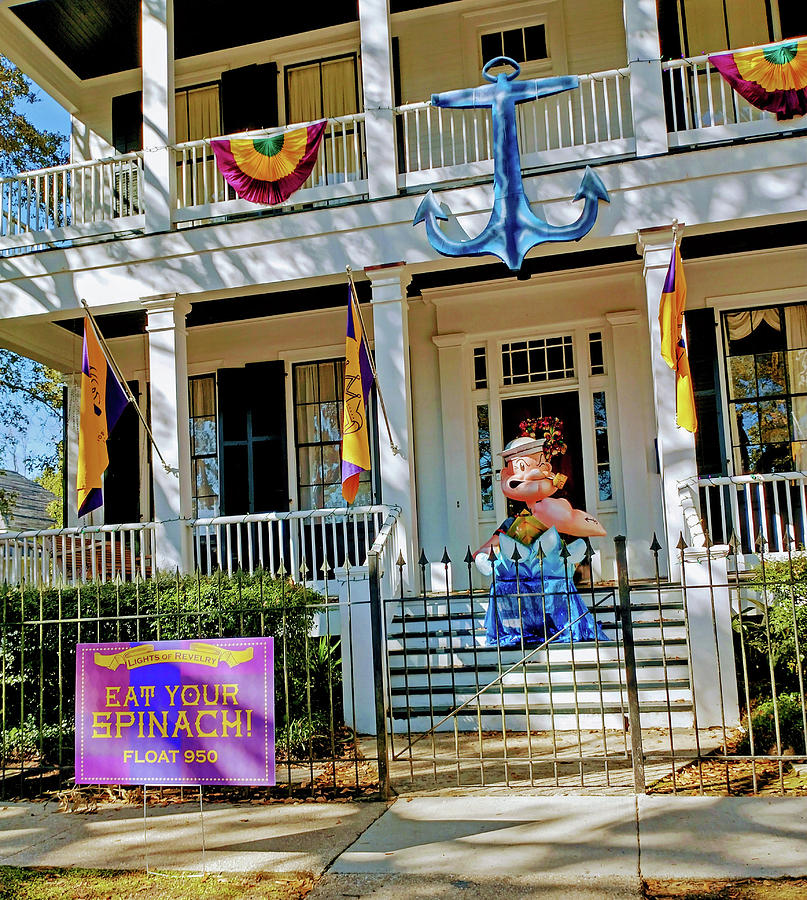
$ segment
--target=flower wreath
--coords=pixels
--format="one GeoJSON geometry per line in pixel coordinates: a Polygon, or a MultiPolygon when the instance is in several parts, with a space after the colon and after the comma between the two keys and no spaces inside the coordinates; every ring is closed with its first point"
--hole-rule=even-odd
{"type": "Polygon", "coordinates": [[[566,453],[567,447],[562,435],[563,423],[559,418],[547,416],[540,418],[527,418],[519,423],[520,437],[529,437],[536,440],[543,436],[545,442],[543,446],[544,455],[549,458],[566,453]]]}

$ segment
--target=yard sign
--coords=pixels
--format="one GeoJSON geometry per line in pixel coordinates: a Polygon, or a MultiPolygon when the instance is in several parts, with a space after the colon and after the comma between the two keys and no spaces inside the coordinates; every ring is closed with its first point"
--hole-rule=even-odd
{"type": "Polygon", "coordinates": [[[76,660],[76,784],[204,785],[209,784],[274,785],[274,698],[272,637],[132,643],[78,644],[76,660]]]}

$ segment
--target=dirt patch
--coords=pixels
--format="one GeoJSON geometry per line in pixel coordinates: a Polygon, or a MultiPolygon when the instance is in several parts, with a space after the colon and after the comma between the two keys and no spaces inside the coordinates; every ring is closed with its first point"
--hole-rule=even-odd
{"type": "Polygon", "coordinates": [[[643,883],[643,897],[647,900],[775,900],[803,900],[807,895],[807,879],[751,879],[739,881],[693,880],[658,881],[648,880],[643,883]]]}

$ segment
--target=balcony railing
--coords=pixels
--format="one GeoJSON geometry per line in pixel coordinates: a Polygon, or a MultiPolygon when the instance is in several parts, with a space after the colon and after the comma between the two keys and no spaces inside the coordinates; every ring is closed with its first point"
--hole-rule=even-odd
{"type": "Polygon", "coordinates": [[[130,580],[149,577],[154,573],[154,523],[134,523],[129,524],[82,527],[0,534],[0,582],[16,584],[26,583],[46,586],[59,583],[72,584],[93,581],[130,580]]]}
{"type": "MultiPolygon", "coordinates": [[[[307,181],[283,206],[330,201],[338,198],[356,196],[366,192],[366,169],[364,149],[364,113],[328,119],[316,165],[307,181]]],[[[255,212],[255,204],[238,199],[233,189],[219,173],[209,139],[180,143],[175,149],[177,169],[177,209],[174,220],[181,222],[243,212],[255,212]]],[[[265,131],[247,133],[253,137],[283,133],[284,127],[265,131]]],[[[294,124],[288,128],[303,128],[306,124],[294,124]]],[[[243,133],[232,137],[245,137],[243,133]]]]}
{"type": "MultiPolygon", "coordinates": [[[[138,152],[108,159],[77,163],[0,179],[0,254],[7,255],[78,239],[139,230],[146,227],[143,188],[148,155],[138,152]]],[[[517,128],[524,171],[630,156],[636,152],[629,68],[580,75],[577,89],[517,106],[517,128]]],[[[494,169],[490,110],[436,108],[425,102],[402,105],[395,110],[398,151],[398,189],[490,178],[494,169]]],[[[805,119],[779,122],[770,114],[753,108],[727,85],[705,56],[662,63],[663,96],[654,99],[666,109],[670,149],[769,135],[774,136],[807,130],[805,119]]],[[[327,205],[367,197],[369,184],[364,112],[329,120],[317,163],[308,181],[280,208],[327,205]]],[[[176,165],[176,186],[172,204],[172,226],[208,222],[220,217],[274,212],[239,199],[218,172],[208,139],[184,143],[172,148],[176,165]]],[[[285,129],[248,133],[270,135],[285,129]]]]}
{"type": "Polygon", "coordinates": [[[142,226],[143,152],[138,152],[110,158],[43,169],[0,179],[0,249],[31,248],[43,243],[142,226]]]}
{"type": "Polygon", "coordinates": [[[663,83],[668,123],[670,147],[685,146],[807,129],[807,123],[800,119],[778,122],[774,114],[758,109],[751,105],[731,88],[716,69],[710,64],[707,55],[662,63],[663,83]]]}
{"type": "Polygon", "coordinates": [[[700,505],[700,522],[690,526],[692,543],[702,544],[706,537],[705,528],[710,541],[715,544],[727,543],[733,539],[737,541],[737,555],[754,557],[759,551],[759,540],[764,541],[765,553],[789,553],[807,545],[807,472],[761,474],[699,478],[695,484],[700,505]]]}
{"type": "MultiPolygon", "coordinates": [[[[577,89],[517,106],[517,125],[523,168],[529,168],[578,160],[630,154],[634,150],[628,68],[580,76],[577,89]]],[[[395,111],[398,119],[400,187],[490,174],[493,170],[491,114],[488,109],[456,109],[435,107],[429,102],[402,105],[395,111]]]]}
{"type": "MultiPolygon", "coordinates": [[[[376,553],[390,590],[394,589],[399,572],[395,564],[399,550],[398,508],[384,505],[203,518],[186,523],[192,537],[195,569],[204,573],[264,570],[274,576],[287,575],[296,581],[313,583],[349,577],[366,578],[368,554],[376,553]]],[[[154,576],[158,559],[157,523],[135,523],[0,534],[0,583],[48,585],[142,579],[154,576]]]]}

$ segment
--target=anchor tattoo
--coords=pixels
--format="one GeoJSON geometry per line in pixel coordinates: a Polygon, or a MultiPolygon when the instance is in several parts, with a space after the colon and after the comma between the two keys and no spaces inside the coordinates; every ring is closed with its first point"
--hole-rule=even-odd
{"type": "Polygon", "coordinates": [[[428,240],[437,252],[450,257],[492,254],[501,259],[513,271],[518,271],[530,248],[549,241],[578,241],[590,231],[597,219],[599,200],[610,202],[608,192],[597,174],[587,166],[574,200],[586,199],[579,219],[567,225],[551,225],[533,213],[523,187],[515,112],[516,104],[573,89],[579,85],[578,76],[560,76],[515,82],[521,67],[509,57],[499,57],[487,62],[482,71],[487,85],[432,95],[431,102],[436,107],[465,109],[490,108],[492,113],[494,164],[494,200],[490,219],[480,235],[459,240],[451,240],[436,222],[448,219],[448,213],[429,190],[414,215],[413,226],[424,221],[428,240]],[[510,73],[490,74],[490,68],[506,64],[514,70],[510,73]]]}

